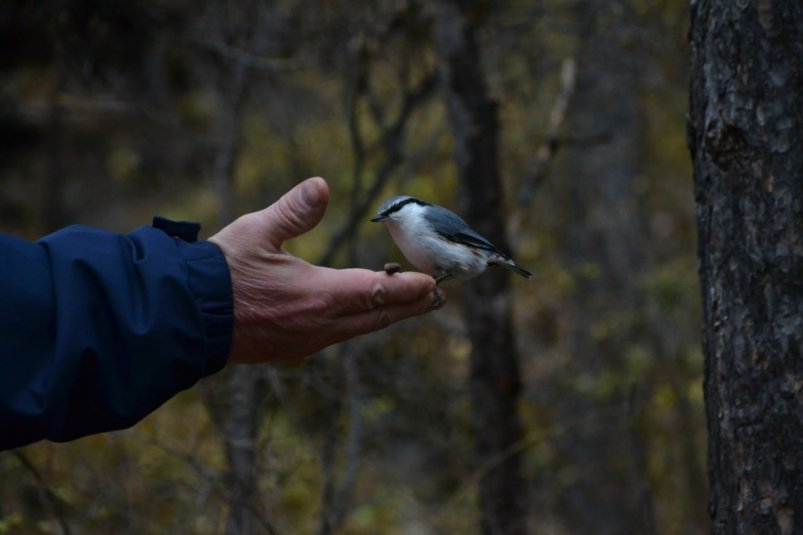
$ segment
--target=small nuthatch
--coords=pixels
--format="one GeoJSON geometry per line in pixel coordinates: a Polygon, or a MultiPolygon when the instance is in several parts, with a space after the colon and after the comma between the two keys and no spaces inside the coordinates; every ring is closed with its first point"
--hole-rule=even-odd
{"type": "Polygon", "coordinates": [[[417,269],[435,277],[437,284],[449,278],[468,279],[483,273],[489,265],[501,266],[529,279],[533,275],[501,252],[488,240],[469,227],[465,221],[447,209],[410,196],[395,196],[383,203],[372,222],[384,222],[394,240],[408,261],[417,269]]]}

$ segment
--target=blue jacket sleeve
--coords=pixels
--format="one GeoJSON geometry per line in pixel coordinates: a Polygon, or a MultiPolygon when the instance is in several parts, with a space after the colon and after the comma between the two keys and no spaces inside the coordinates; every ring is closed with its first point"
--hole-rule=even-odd
{"type": "Polygon", "coordinates": [[[124,236],[85,227],[69,227],[33,243],[0,234],[0,449],[14,448],[43,438],[61,442],[89,434],[131,426],[180,391],[194,385],[199,379],[224,367],[231,342],[233,315],[231,281],[226,261],[218,247],[209,242],[190,243],[155,228],[144,227],[124,236]]]}

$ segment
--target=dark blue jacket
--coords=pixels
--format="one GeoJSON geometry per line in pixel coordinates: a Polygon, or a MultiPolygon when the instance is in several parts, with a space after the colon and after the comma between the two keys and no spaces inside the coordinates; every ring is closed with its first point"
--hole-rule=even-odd
{"type": "Polygon", "coordinates": [[[230,346],[233,321],[232,288],[227,264],[219,248],[210,242],[195,242],[198,224],[179,224],[157,218],[153,224],[161,228],[143,227],[125,236],[76,225],[57,232],[34,243],[0,234],[0,449],[14,448],[42,439],[65,441],[92,433],[130,427],[177,393],[224,366],[230,346]]]}

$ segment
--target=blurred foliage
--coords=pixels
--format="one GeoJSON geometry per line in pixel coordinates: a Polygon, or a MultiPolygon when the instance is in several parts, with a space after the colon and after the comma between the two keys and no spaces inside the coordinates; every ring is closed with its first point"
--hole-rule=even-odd
{"type": "MultiPolygon", "coordinates": [[[[8,0],[0,10],[0,176],[0,229],[33,239],[65,224],[84,223],[122,232],[148,222],[153,214],[202,222],[208,236],[219,224],[220,197],[214,169],[226,145],[235,141],[234,204],[237,214],[264,207],[301,179],[317,174],[327,178],[332,190],[330,209],[322,226],[287,246],[292,253],[316,262],[365,198],[373,210],[386,195],[413,194],[454,208],[456,179],[445,109],[437,91],[418,102],[405,123],[398,145],[390,144],[389,127],[402,111],[406,94],[437,67],[431,25],[432,4],[407,1],[351,3],[340,0],[222,1],[144,0],[116,3],[87,0],[8,0]],[[247,76],[242,111],[232,112],[232,80],[239,67],[247,76]],[[394,150],[399,159],[374,199],[366,196],[394,150]]],[[[575,57],[582,78],[587,33],[615,31],[635,73],[641,127],[631,188],[617,201],[636,208],[630,236],[638,258],[623,299],[610,285],[616,274],[591,249],[577,250],[576,234],[599,237],[592,218],[575,219],[576,210],[599,205],[594,190],[577,187],[574,163],[606,149],[605,140],[618,125],[598,124],[599,132],[573,131],[571,119],[561,127],[558,151],[534,200],[515,257],[536,274],[534,281],[515,280],[515,316],[524,390],[520,409],[526,429],[521,445],[534,534],[578,533],[573,503],[600,494],[650,510],[655,533],[702,533],[706,531],[703,425],[693,202],[683,127],[686,104],[686,3],[680,0],[487,2],[481,51],[492,94],[500,106],[502,166],[511,207],[544,138],[564,58],[575,57]]],[[[459,308],[460,285],[448,286],[451,303],[445,310],[321,352],[302,369],[266,366],[253,369],[264,380],[259,401],[266,409],[257,447],[260,531],[281,533],[321,533],[327,477],[344,510],[338,533],[477,533],[476,485],[484,471],[474,465],[466,378],[469,348],[459,308]]],[[[0,455],[0,533],[59,533],[63,522],[75,533],[221,533],[228,511],[222,438],[194,390],[181,394],[131,430],[90,437],[67,444],[43,443],[0,455]]],[[[385,232],[365,221],[335,253],[333,265],[378,268],[386,261],[402,259],[385,232]]],[[[606,518],[589,518],[605,534],[606,518]]]]}

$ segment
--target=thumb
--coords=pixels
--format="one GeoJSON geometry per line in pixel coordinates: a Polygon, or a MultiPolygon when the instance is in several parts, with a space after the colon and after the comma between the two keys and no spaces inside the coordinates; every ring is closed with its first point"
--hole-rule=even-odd
{"type": "Polygon", "coordinates": [[[315,177],[306,180],[299,184],[270,206],[255,214],[261,221],[261,232],[277,250],[284,242],[307,232],[316,226],[323,217],[328,203],[329,189],[325,180],[319,177],[315,177]]]}

